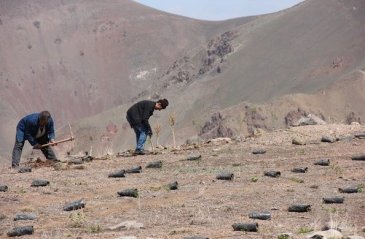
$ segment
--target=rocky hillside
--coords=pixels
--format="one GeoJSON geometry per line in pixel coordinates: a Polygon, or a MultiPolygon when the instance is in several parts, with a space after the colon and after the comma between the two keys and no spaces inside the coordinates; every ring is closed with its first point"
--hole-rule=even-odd
{"type": "Polygon", "coordinates": [[[54,0],[49,1],[39,0],[2,0],[0,6],[0,119],[3,123],[0,127],[0,155],[9,157],[14,138],[15,127],[19,119],[26,114],[47,109],[53,114],[58,128],[66,124],[101,112],[124,103],[130,102],[141,92],[150,87],[173,61],[196,47],[206,43],[209,39],[233,27],[249,21],[255,18],[246,18],[222,22],[204,22],[160,12],[128,0],[109,1],[86,0],[68,1],[54,0]]]}
{"type": "Polygon", "coordinates": [[[304,126],[267,133],[238,142],[228,138],[211,140],[200,144],[185,145],[176,150],[167,149],[155,151],[154,155],[131,157],[124,153],[99,157],[80,155],[69,155],[64,161],[51,167],[48,163],[40,160],[22,161],[23,174],[5,167],[0,168],[0,237],[7,238],[8,233],[14,234],[23,226],[29,226],[21,232],[34,233],[23,238],[116,238],[120,239],[145,238],[210,238],[320,238],[311,236],[334,234],[339,238],[348,238],[355,235],[364,237],[365,203],[364,199],[365,127],[356,124],[350,125],[331,124],[333,125],[304,126]],[[245,228],[251,232],[234,231],[237,223],[250,224],[245,228]],[[294,146],[293,142],[302,142],[294,146]]]}

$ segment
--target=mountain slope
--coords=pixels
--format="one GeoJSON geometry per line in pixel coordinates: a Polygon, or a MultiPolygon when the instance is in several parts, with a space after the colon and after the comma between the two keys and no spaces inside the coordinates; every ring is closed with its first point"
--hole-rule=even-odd
{"type": "Polygon", "coordinates": [[[0,5],[0,119],[3,123],[0,129],[0,154],[9,156],[13,142],[16,123],[25,114],[47,109],[53,114],[58,127],[82,118],[96,114],[115,106],[128,102],[155,82],[160,71],[170,64],[173,60],[228,28],[250,21],[255,18],[246,18],[222,22],[204,22],[164,13],[128,0],[110,0],[104,1],[90,0],[53,0],[49,1],[39,0],[2,0],[0,5]]]}

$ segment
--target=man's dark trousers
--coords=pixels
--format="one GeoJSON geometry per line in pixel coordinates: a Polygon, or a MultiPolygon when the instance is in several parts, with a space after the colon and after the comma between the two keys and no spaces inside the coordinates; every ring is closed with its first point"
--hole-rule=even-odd
{"type": "MultiPolygon", "coordinates": [[[[12,166],[19,166],[20,161],[21,157],[22,151],[25,141],[21,142],[19,142],[15,141],[15,144],[13,149],[12,158],[12,166]]],[[[51,146],[48,146],[41,149],[41,150],[44,155],[48,160],[52,160],[56,161],[58,159],[57,158],[51,146]]],[[[47,143],[49,142],[47,134],[46,134],[40,138],[36,139],[37,143],[42,145],[47,143]]]]}

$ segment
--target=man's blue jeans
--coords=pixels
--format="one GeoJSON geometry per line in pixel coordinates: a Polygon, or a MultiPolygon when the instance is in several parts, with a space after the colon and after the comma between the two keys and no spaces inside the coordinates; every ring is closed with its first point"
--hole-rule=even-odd
{"type": "Polygon", "coordinates": [[[135,132],[136,136],[136,143],[137,143],[136,147],[136,151],[143,151],[144,149],[144,145],[146,141],[147,137],[147,128],[143,125],[138,125],[140,126],[136,126],[133,128],[135,132]]]}

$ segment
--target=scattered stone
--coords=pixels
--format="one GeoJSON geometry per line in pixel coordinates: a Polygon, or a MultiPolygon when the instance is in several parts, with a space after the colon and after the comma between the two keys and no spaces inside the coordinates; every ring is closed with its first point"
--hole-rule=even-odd
{"type": "Polygon", "coordinates": [[[32,171],[32,168],[30,167],[21,167],[23,168],[19,168],[18,173],[27,173],[32,171]]]}
{"type": "Polygon", "coordinates": [[[281,172],[279,171],[265,171],[264,174],[264,176],[272,177],[276,178],[281,176],[281,172]]]}
{"type": "Polygon", "coordinates": [[[240,231],[253,232],[257,232],[258,230],[258,223],[234,223],[232,226],[234,231],[240,231]]]}
{"type": "Polygon", "coordinates": [[[117,231],[122,230],[139,229],[143,229],[144,227],[145,226],[141,223],[136,222],[138,221],[125,221],[123,222],[118,224],[114,226],[107,228],[108,230],[117,231]]]}
{"type": "Polygon", "coordinates": [[[306,173],[308,171],[308,167],[295,167],[297,168],[293,168],[291,171],[291,172],[296,173],[306,173]]]}
{"type": "Polygon", "coordinates": [[[332,143],[336,142],[336,138],[332,136],[326,135],[324,136],[322,136],[321,141],[321,142],[332,143]]]}
{"type": "Polygon", "coordinates": [[[55,163],[53,166],[53,168],[57,171],[61,171],[70,169],[70,165],[68,163],[58,162],[59,163],[55,163]]]}
{"type": "Polygon", "coordinates": [[[360,155],[355,155],[351,157],[352,160],[357,161],[365,161],[365,154],[358,154],[360,155]]]}
{"type": "Polygon", "coordinates": [[[83,158],[75,158],[77,159],[72,159],[68,161],[68,164],[72,165],[71,164],[79,165],[84,163],[85,162],[81,159],[83,158]]]}
{"type": "Polygon", "coordinates": [[[327,123],[319,117],[315,115],[311,114],[307,114],[306,116],[302,116],[298,121],[292,124],[292,126],[297,126],[314,125],[323,125],[327,123]]]}
{"type": "Polygon", "coordinates": [[[177,190],[178,188],[178,183],[176,180],[175,182],[169,183],[167,186],[168,189],[171,190],[177,190]]]}
{"type": "Polygon", "coordinates": [[[261,154],[265,154],[266,152],[266,150],[264,149],[256,149],[252,151],[252,154],[256,154],[254,155],[261,154]]]}
{"type": "Polygon", "coordinates": [[[359,192],[359,188],[356,186],[348,186],[350,187],[340,188],[339,187],[339,192],[342,193],[357,193],[359,192]]]}
{"type": "Polygon", "coordinates": [[[147,164],[146,168],[162,168],[162,161],[154,161],[156,162],[152,162],[148,164],[147,164]]]}
{"type": "Polygon", "coordinates": [[[23,226],[19,227],[15,227],[13,229],[6,234],[10,237],[16,237],[26,235],[32,235],[34,232],[33,226],[23,226]]]}
{"type": "Polygon", "coordinates": [[[292,140],[292,144],[297,145],[306,145],[306,141],[304,139],[296,137],[297,138],[293,138],[292,140]]]}
{"type": "Polygon", "coordinates": [[[337,138],[338,141],[351,142],[353,140],[354,136],[350,135],[342,135],[337,138]]]}
{"type": "Polygon", "coordinates": [[[253,219],[266,220],[271,220],[271,213],[269,212],[253,212],[248,215],[249,217],[249,218],[253,219]]]}
{"type": "Polygon", "coordinates": [[[365,239],[364,237],[356,235],[352,235],[354,236],[348,236],[347,239],[365,239]]]}
{"type": "Polygon", "coordinates": [[[207,143],[211,143],[215,145],[230,144],[232,141],[232,139],[227,137],[219,137],[221,138],[216,138],[208,140],[207,143]]]}
{"type": "Polygon", "coordinates": [[[31,184],[32,187],[42,187],[47,186],[51,183],[47,180],[34,180],[31,184]]]}
{"type": "Polygon", "coordinates": [[[355,138],[361,139],[365,139],[365,132],[361,132],[357,133],[355,135],[354,134],[355,138]]]}
{"type": "Polygon", "coordinates": [[[217,180],[233,180],[234,176],[234,174],[232,173],[220,173],[222,174],[218,174],[216,177],[217,180]]]}
{"type": "MultiPolygon", "coordinates": [[[[0,221],[6,219],[6,215],[5,215],[1,213],[0,214],[0,221]]],[[[0,233],[0,235],[1,235],[1,234],[0,233]]]]}
{"type": "Polygon", "coordinates": [[[138,189],[129,189],[125,190],[122,191],[118,192],[117,192],[120,197],[132,197],[137,198],[139,194],[138,193],[138,189]]]}
{"type": "Polygon", "coordinates": [[[311,211],[311,205],[305,204],[298,204],[294,205],[291,205],[288,209],[289,212],[307,212],[311,211]]]}
{"type": "Polygon", "coordinates": [[[14,221],[25,220],[33,220],[37,219],[37,218],[36,214],[32,213],[17,213],[14,219],[14,221]]]}
{"type": "Polygon", "coordinates": [[[208,237],[198,236],[193,236],[189,237],[184,237],[184,239],[210,239],[208,237]]]}
{"type": "Polygon", "coordinates": [[[307,238],[314,239],[320,238],[337,239],[342,239],[343,237],[342,233],[336,230],[332,229],[324,231],[319,231],[311,233],[305,237],[307,238]]]}
{"type": "Polygon", "coordinates": [[[83,165],[76,165],[71,168],[73,169],[80,170],[84,170],[85,168],[85,166],[83,165]]]}
{"type": "Polygon", "coordinates": [[[79,200],[66,204],[63,208],[64,211],[71,211],[80,209],[85,208],[85,204],[86,204],[82,198],[81,200],[79,200]]]}
{"type": "Polygon", "coordinates": [[[314,165],[325,166],[329,166],[330,164],[330,160],[328,159],[321,159],[316,161],[315,160],[314,165]]]}
{"type": "Polygon", "coordinates": [[[140,166],[135,166],[131,168],[126,170],[126,173],[131,173],[129,174],[136,173],[141,173],[142,171],[142,167],[140,166]]]}
{"type": "Polygon", "coordinates": [[[4,192],[8,191],[8,186],[6,185],[0,185],[0,192],[4,192]]]}
{"type": "Polygon", "coordinates": [[[323,202],[326,204],[342,204],[344,201],[344,197],[329,197],[327,198],[323,198],[323,202]]]}
{"type": "Polygon", "coordinates": [[[118,178],[125,177],[125,170],[120,170],[116,172],[114,172],[109,174],[108,177],[113,178],[118,178]]]}
{"type": "Polygon", "coordinates": [[[202,156],[203,155],[192,155],[188,157],[187,160],[190,161],[196,161],[201,160],[202,156]]]}

